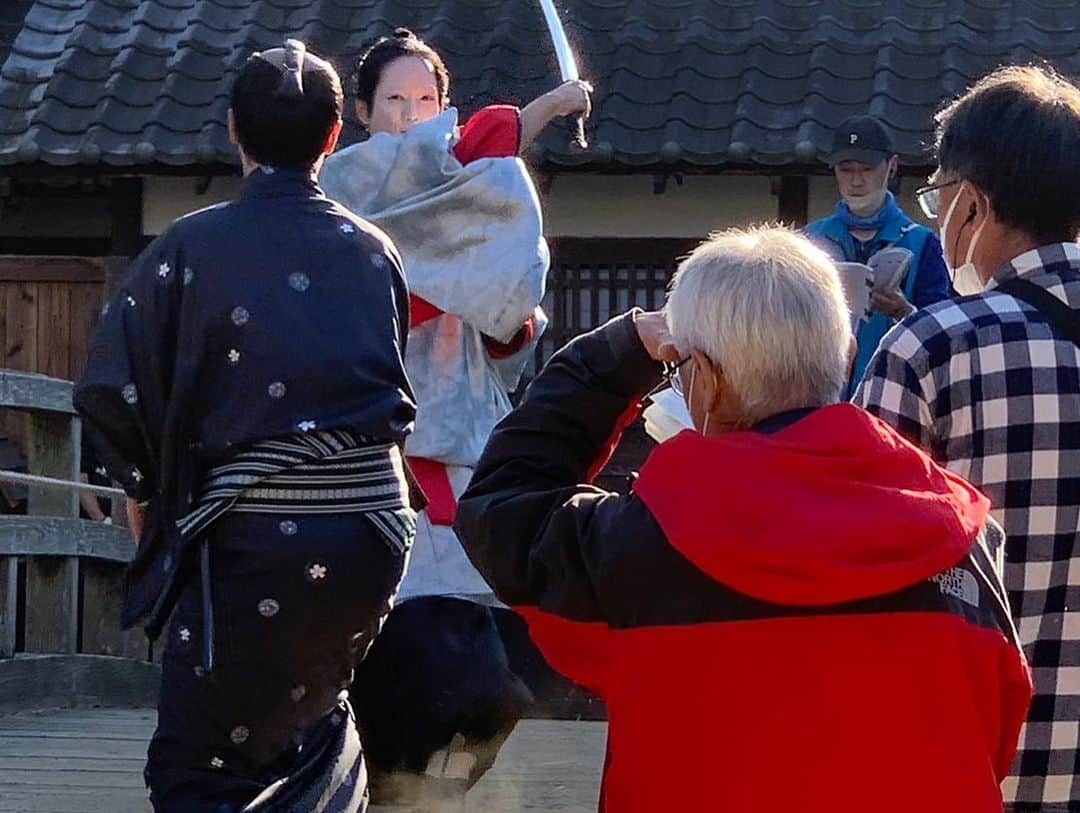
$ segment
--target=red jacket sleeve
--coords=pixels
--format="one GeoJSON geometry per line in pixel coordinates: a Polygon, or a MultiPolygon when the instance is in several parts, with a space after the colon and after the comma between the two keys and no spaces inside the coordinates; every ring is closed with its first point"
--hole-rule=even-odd
{"type": "Polygon", "coordinates": [[[513,157],[518,154],[520,143],[520,111],[516,107],[509,105],[492,105],[482,109],[475,114],[462,126],[459,140],[453,149],[455,156],[464,165],[481,158],[513,157]]]}

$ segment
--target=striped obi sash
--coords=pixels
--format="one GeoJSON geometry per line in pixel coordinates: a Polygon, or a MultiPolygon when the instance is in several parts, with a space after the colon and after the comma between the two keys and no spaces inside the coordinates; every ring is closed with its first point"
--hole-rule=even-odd
{"type": "Polygon", "coordinates": [[[210,470],[190,512],[177,522],[181,536],[188,540],[198,534],[226,512],[314,514],[365,513],[391,546],[400,552],[408,547],[415,532],[415,514],[410,507],[406,475],[400,450],[395,443],[375,442],[347,430],[326,430],[258,442],[237,454],[228,462],[210,470]]]}

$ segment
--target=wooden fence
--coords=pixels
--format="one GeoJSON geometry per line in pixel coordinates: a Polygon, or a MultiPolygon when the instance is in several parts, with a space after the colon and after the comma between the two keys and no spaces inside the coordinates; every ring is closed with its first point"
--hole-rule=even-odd
{"type": "MultiPolygon", "coordinates": [[[[148,652],[142,630],[122,631],[119,626],[122,575],[136,548],[127,528],[80,519],[75,491],[30,485],[27,516],[0,516],[0,712],[27,708],[93,704],[141,705],[155,702],[158,675],[155,665],[143,662],[148,652]]],[[[71,481],[78,479],[81,428],[72,406],[72,384],[65,380],[0,369],[0,407],[25,413],[28,468],[31,474],[71,481]]]]}
{"type": "MultiPolygon", "coordinates": [[[[88,350],[89,337],[103,302],[106,260],[97,258],[0,255],[0,368],[38,373],[63,380],[76,380],[81,373],[88,350]]],[[[26,416],[4,410],[0,429],[22,449],[26,449],[26,416]]]]}

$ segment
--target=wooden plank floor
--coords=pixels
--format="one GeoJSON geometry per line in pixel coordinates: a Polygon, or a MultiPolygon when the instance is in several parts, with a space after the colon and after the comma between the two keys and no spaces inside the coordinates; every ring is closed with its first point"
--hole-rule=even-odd
{"type": "MultiPolygon", "coordinates": [[[[141,813],[148,811],[142,777],[146,744],[154,728],[155,712],[151,710],[61,710],[0,716],[0,812],[23,811],[30,813],[141,813]]],[[[561,813],[590,813],[595,810],[606,735],[605,723],[528,720],[520,723],[499,754],[495,765],[469,794],[466,813],[513,813],[517,811],[557,811],[561,813]]]]}

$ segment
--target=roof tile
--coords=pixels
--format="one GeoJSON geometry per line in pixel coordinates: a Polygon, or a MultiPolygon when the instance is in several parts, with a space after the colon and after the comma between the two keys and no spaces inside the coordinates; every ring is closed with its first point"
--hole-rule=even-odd
{"type": "MultiPolygon", "coordinates": [[[[574,153],[562,128],[549,128],[541,138],[539,153],[555,165],[632,166],[758,164],[773,166],[813,161],[829,148],[832,129],[853,112],[870,112],[886,120],[906,164],[925,164],[931,116],[940,103],[997,65],[1046,59],[1067,74],[1080,74],[1080,17],[1072,0],[744,0],[572,0],[559,4],[585,74],[597,88],[589,152],[574,153]]],[[[525,102],[557,83],[557,68],[541,14],[533,2],[412,0],[4,0],[0,16],[0,164],[40,161],[62,166],[97,162],[119,167],[158,163],[176,166],[237,162],[224,125],[229,86],[240,64],[252,50],[278,45],[285,36],[299,36],[345,70],[369,40],[402,24],[414,29],[441,50],[453,74],[452,94],[465,114],[493,101],[525,102]]],[[[344,142],[360,137],[359,127],[350,121],[344,142]]]]}

